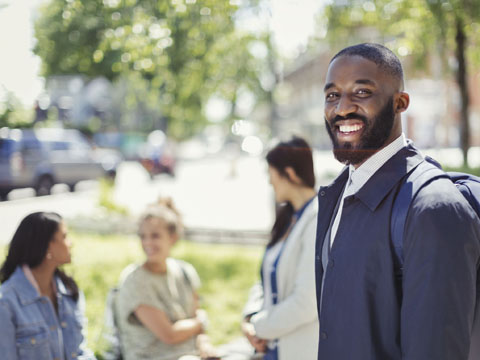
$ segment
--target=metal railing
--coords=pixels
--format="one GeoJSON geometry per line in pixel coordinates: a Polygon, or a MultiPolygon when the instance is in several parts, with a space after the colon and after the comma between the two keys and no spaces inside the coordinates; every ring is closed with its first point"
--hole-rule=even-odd
{"type": "Polygon", "coordinates": [[[230,230],[222,229],[200,228],[186,228],[184,235],[185,239],[196,242],[213,243],[232,244],[255,245],[264,245],[268,242],[269,234],[267,231],[253,230],[230,230]]]}

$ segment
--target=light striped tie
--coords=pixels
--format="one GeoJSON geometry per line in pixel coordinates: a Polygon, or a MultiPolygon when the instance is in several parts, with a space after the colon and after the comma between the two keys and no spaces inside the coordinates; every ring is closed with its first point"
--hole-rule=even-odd
{"type": "Polygon", "coordinates": [[[343,192],[341,201],[333,223],[332,226],[330,237],[330,247],[332,246],[337,232],[342,212],[343,208],[344,199],[349,196],[353,194],[354,194],[354,186],[350,186],[352,185],[351,175],[346,184],[344,192],[343,192]]]}

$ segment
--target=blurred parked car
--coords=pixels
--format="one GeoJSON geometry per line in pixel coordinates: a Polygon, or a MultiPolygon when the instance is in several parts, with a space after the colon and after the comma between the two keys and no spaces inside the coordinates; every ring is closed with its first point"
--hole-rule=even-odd
{"type": "Polygon", "coordinates": [[[154,175],[165,173],[174,176],[175,162],[176,164],[175,158],[173,144],[169,142],[162,130],[155,130],[148,135],[147,140],[139,149],[138,157],[140,162],[153,179],[154,175]]]}
{"type": "Polygon", "coordinates": [[[96,145],[100,147],[105,148],[111,149],[116,151],[126,160],[136,161],[138,158],[138,153],[139,149],[146,141],[146,136],[142,134],[133,132],[129,133],[114,131],[110,131],[106,132],[98,132],[93,135],[93,140],[96,145]]]}
{"type": "Polygon", "coordinates": [[[87,140],[79,131],[71,129],[44,129],[26,130],[2,128],[0,132],[0,196],[2,200],[6,199],[8,192],[14,189],[20,188],[31,187],[35,189],[37,196],[50,194],[52,188],[55,184],[62,183],[67,184],[72,191],[77,183],[84,180],[91,180],[105,176],[114,177],[121,157],[111,151],[102,149],[94,149],[87,140]]]}

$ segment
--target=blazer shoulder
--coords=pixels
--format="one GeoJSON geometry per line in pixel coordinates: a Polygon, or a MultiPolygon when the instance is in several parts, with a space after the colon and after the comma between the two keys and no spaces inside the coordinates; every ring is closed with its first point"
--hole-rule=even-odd
{"type": "Polygon", "coordinates": [[[422,188],[418,193],[412,204],[413,208],[419,210],[449,209],[450,208],[458,212],[465,212],[469,213],[473,211],[468,202],[452,181],[446,178],[442,178],[433,181],[422,188]]]}
{"type": "Polygon", "coordinates": [[[421,227],[423,233],[433,233],[433,229],[443,235],[451,234],[452,229],[456,229],[458,237],[466,237],[470,239],[475,239],[480,242],[480,219],[468,202],[456,187],[450,180],[445,178],[436,180],[421,189],[414,200],[409,210],[408,215],[407,226],[417,226],[421,227]]]}

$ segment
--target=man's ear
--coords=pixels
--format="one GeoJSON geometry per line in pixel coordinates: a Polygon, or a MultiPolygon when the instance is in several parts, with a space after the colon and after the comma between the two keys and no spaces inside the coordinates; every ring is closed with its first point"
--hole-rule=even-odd
{"type": "Polygon", "coordinates": [[[292,167],[289,166],[285,168],[285,171],[289,180],[293,183],[297,185],[302,185],[303,183],[303,182],[298,176],[295,171],[292,167]]]}
{"type": "Polygon", "coordinates": [[[406,111],[410,103],[409,94],[405,92],[400,92],[396,94],[395,95],[395,105],[394,107],[395,113],[400,113],[406,111]]]}

